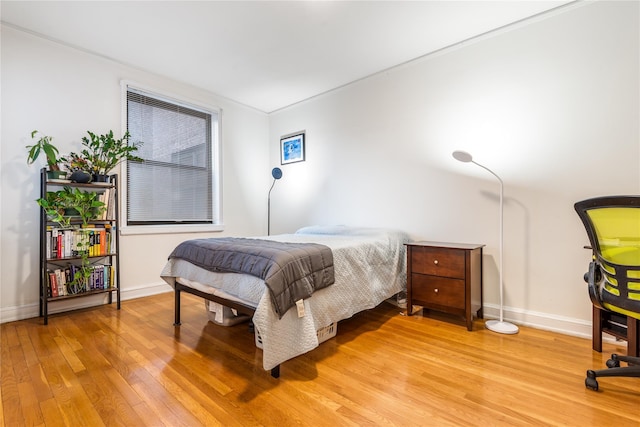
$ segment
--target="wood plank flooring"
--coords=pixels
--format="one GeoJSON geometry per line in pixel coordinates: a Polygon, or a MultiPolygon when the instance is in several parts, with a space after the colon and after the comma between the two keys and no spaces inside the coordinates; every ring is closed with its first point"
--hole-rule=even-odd
{"type": "Polygon", "coordinates": [[[281,379],[273,379],[261,366],[261,352],[245,324],[225,328],[208,322],[202,300],[183,293],[182,326],[173,328],[173,294],[166,294],[123,302],[120,312],[110,305],[51,316],[47,327],[38,319],[1,324],[1,396],[0,425],[11,426],[314,426],[411,425],[434,426],[639,426],[640,422],[640,379],[602,378],[599,393],[584,388],[585,369],[602,369],[611,352],[625,352],[625,344],[605,343],[603,354],[592,351],[588,340],[522,327],[519,334],[508,336],[490,332],[477,320],[471,333],[463,325],[432,317],[399,315],[400,309],[387,303],[339,323],[337,336],[313,351],[281,365],[281,379]]]}

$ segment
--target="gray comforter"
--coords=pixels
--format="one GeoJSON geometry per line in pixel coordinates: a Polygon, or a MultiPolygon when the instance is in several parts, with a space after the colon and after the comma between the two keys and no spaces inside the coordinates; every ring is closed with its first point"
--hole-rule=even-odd
{"type": "Polygon", "coordinates": [[[168,258],[181,258],[207,270],[218,272],[229,272],[249,274],[263,279],[270,293],[275,311],[280,319],[298,300],[309,298],[314,291],[330,285],[334,283],[334,274],[333,255],[330,248],[324,245],[312,243],[289,243],[247,238],[212,238],[188,240],[178,245],[168,258]]]}

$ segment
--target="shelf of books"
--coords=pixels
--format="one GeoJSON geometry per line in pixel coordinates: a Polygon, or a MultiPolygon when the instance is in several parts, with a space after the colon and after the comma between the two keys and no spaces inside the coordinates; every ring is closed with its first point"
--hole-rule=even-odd
{"type": "Polygon", "coordinates": [[[74,278],[79,274],[79,267],[70,263],[66,266],[61,266],[58,268],[51,268],[47,270],[48,278],[47,285],[48,299],[73,296],[93,291],[109,290],[114,288],[114,283],[115,267],[110,265],[93,265],[89,267],[90,271],[87,282],[81,287],[74,278]]]}
{"type": "Polygon", "coordinates": [[[108,294],[108,304],[112,304],[114,293],[116,297],[116,307],[120,310],[119,239],[118,234],[117,175],[112,175],[108,183],[85,184],[47,180],[44,168],[41,172],[41,198],[46,198],[48,194],[58,191],[63,187],[77,188],[84,192],[97,192],[96,200],[101,204],[101,212],[87,221],[73,215],[64,218],[64,225],[57,222],[47,215],[45,208],[41,208],[40,245],[40,316],[44,318],[44,325],[48,324],[49,304],[58,301],[98,294],[108,294]]]}
{"type": "Polygon", "coordinates": [[[46,258],[49,260],[77,257],[81,256],[83,251],[87,250],[89,256],[104,256],[116,253],[115,242],[116,242],[115,235],[116,229],[109,223],[102,224],[91,224],[87,227],[77,226],[78,227],[65,228],[48,225],[46,229],[46,258]]]}

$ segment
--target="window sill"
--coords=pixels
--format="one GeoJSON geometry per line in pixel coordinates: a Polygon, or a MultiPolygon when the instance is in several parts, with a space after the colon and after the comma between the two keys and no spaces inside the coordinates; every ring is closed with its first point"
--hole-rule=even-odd
{"type": "Polygon", "coordinates": [[[178,234],[191,233],[214,232],[220,232],[224,231],[224,225],[219,224],[217,225],[211,225],[195,224],[193,225],[161,225],[139,226],[125,226],[121,227],[121,235],[139,235],[162,234],[178,234]]]}

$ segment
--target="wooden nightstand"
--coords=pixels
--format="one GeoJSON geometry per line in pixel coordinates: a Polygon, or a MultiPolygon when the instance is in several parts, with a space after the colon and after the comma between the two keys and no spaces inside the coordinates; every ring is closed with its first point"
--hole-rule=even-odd
{"type": "Polygon", "coordinates": [[[461,316],[465,319],[467,328],[471,332],[474,312],[478,318],[483,318],[482,307],[482,249],[485,245],[447,243],[439,242],[414,242],[406,244],[407,248],[407,314],[411,316],[413,304],[420,305],[425,308],[461,316]]]}

